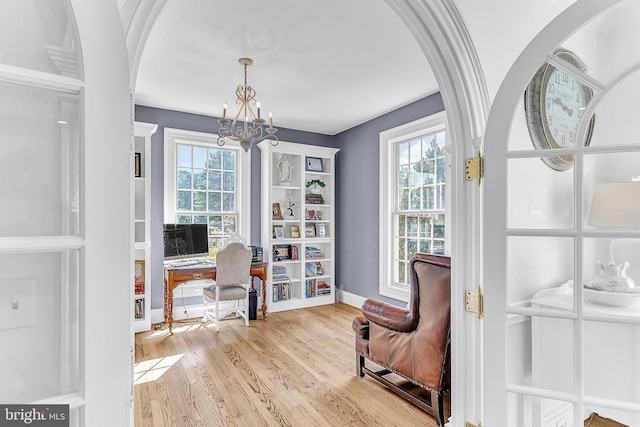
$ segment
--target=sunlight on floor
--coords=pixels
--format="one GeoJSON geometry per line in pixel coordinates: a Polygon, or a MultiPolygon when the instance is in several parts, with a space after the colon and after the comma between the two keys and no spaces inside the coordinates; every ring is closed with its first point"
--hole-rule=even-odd
{"type": "Polygon", "coordinates": [[[157,380],[185,355],[184,353],[140,362],[134,365],[134,385],[137,385],[157,380]]]}
{"type": "MultiPolygon", "coordinates": [[[[174,334],[179,333],[186,332],[195,329],[200,328],[203,323],[199,320],[196,320],[191,323],[183,325],[178,324],[177,326],[175,322],[172,330],[174,334]]],[[[165,328],[152,333],[150,337],[156,338],[159,337],[170,336],[169,330],[165,326],[165,328]]]]}

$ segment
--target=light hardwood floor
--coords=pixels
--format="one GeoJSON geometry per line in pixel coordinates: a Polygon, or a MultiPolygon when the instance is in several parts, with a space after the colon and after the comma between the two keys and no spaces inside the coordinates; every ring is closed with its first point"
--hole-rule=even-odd
{"type": "Polygon", "coordinates": [[[216,333],[211,323],[203,324],[197,320],[174,323],[174,335],[170,336],[167,329],[136,334],[134,408],[135,426],[199,426],[206,427],[229,426],[245,427],[264,426],[399,426],[437,426],[432,417],[396,395],[369,377],[360,378],[355,375],[354,338],[350,322],[360,311],[343,303],[269,314],[265,321],[260,315],[247,328],[240,319],[222,321],[220,333],[216,333]]]}

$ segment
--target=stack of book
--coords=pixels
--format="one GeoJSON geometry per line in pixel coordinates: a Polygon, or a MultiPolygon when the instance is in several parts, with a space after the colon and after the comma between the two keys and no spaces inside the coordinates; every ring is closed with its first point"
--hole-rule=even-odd
{"type": "Polygon", "coordinates": [[[318,296],[330,294],[331,290],[330,285],[324,281],[320,280],[319,280],[317,284],[317,291],[316,293],[318,296]]]}
{"type": "Polygon", "coordinates": [[[287,271],[285,266],[277,265],[273,265],[272,270],[272,278],[274,283],[278,283],[289,282],[290,280],[287,274],[287,271]]]}
{"type": "Polygon", "coordinates": [[[322,195],[320,194],[315,194],[309,193],[305,195],[305,198],[306,204],[325,204],[324,199],[322,195]]]}
{"type": "Polygon", "coordinates": [[[317,259],[324,258],[324,254],[321,249],[315,247],[307,246],[305,249],[305,254],[307,259],[317,259]]]}
{"type": "Polygon", "coordinates": [[[272,288],[273,292],[272,299],[273,302],[278,302],[282,301],[289,300],[291,296],[290,293],[290,283],[280,283],[278,284],[274,284],[272,288]]]}

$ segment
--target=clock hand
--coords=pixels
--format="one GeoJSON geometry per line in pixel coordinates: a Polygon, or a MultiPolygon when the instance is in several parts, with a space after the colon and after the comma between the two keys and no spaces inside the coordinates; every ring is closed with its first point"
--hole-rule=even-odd
{"type": "Polygon", "coordinates": [[[559,97],[554,97],[553,100],[554,103],[560,105],[563,110],[564,111],[570,116],[572,116],[573,112],[573,109],[570,108],[565,105],[559,97]]]}

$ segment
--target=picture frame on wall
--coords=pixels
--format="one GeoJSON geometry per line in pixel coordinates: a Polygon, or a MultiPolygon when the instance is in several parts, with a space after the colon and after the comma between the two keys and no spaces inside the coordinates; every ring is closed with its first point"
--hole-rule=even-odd
{"type": "Polygon", "coordinates": [[[323,158],[310,157],[306,157],[305,162],[306,167],[306,171],[317,172],[324,172],[323,162],[323,158]]]}
{"type": "Polygon", "coordinates": [[[134,176],[137,177],[141,177],[141,154],[142,153],[136,152],[134,156],[134,176]]]}

